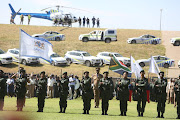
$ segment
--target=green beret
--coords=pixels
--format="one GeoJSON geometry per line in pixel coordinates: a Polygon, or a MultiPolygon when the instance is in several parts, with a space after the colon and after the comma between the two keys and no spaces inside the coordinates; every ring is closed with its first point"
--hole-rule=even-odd
{"type": "Polygon", "coordinates": [[[66,74],[67,76],[67,72],[64,72],[63,75],[66,74]]]}

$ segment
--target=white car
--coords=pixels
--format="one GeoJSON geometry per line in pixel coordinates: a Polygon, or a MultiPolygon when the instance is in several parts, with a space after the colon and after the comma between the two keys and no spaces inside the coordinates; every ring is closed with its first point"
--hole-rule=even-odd
{"type": "Polygon", "coordinates": [[[96,30],[91,32],[87,34],[82,34],[79,36],[79,40],[83,41],[81,42],[96,41],[105,41],[105,43],[110,43],[112,41],[117,41],[117,30],[113,29],[106,29],[105,31],[101,30],[96,30]]]}
{"type": "Polygon", "coordinates": [[[39,64],[40,63],[39,58],[35,57],[31,57],[21,56],[19,59],[19,49],[13,48],[15,49],[8,49],[7,54],[11,56],[12,56],[14,62],[18,62],[24,64],[24,65],[35,64],[39,64]]]}
{"type": "Polygon", "coordinates": [[[53,53],[50,55],[51,63],[53,66],[63,65],[67,65],[67,60],[64,58],[60,56],[56,53],[53,53]]]}
{"type": "Polygon", "coordinates": [[[150,35],[146,34],[148,35],[143,35],[139,37],[131,38],[130,37],[127,41],[127,43],[132,44],[155,44],[153,45],[160,44],[161,43],[161,39],[159,38],[154,37],[156,36],[150,35]]]}
{"type": "MultiPolygon", "coordinates": [[[[175,67],[175,61],[172,59],[168,58],[164,56],[153,56],[154,59],[159,67],[169,68],[170,67],[175,67]]],[[[151,58],[147,59],[145,59],[137,60],[137,61],[141,67],[148,66],[150,65],[151,58]]]]}
{"type": "Polygon", "coordinates": [[[44,38],[48,40],[56,41],[60,41],[65,40],[65,35],[63,34],[61,34],[57,32],[52,31],[48,31],[42,34],[35,34],[31,36],[33,37],[37,37],[44,38]]]}
{"type": "Polygon", "coordinates": [[[67,51],[67,54],[66,52],[65,57],[69,64],[73,63],[80,64],[84,64],[89,67],[92,66],[102,66],[103,64],[102,65],[102,60],[100,58],[93,56],[91,56],[88,52],[76,50],[72,50],[74,51],[67,51]]]}
{"type": "Polygon", "coordinates": [[[12,62],[12,57],[4,52],[4,51],[0,49],[0,65],[7,64],[13,63],[12,62]]]}
{"type": "Polygon", "coordinates": [[[110,52],[99,52],[97,55],[97,57],[102,59],[104,64],[108,64],[109,65],[110,64],[110,60],[111,60],[110,54],[114,55],[116,58],[116,59],[121,61],[128,67],[130,67],[131,62],[130,64],[130,58],[124,57],[118,53],[110,52]]]}
{"type": "Polygon", "coordinates": [[[175,46],[180,46],[180,37],[175,37],[177,38],[171,38],[170,42],[171,40],[171,44],[173,44],[175,46]]]}
{"type": "Polygon", "coordinates": [[[180,60],[178,63],[178,67],[180,68],[180,60]]]}

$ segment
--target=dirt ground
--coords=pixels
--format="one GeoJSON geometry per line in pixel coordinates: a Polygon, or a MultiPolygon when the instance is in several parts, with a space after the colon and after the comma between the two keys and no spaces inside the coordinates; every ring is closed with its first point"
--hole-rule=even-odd
{"type": "Polygon", "coordinates": [[[162,34],[163,45],[165,45],[166,51],[166,55],[167,57],[175,60],[175,67],[170,67],[168,70],[168,77],[178,77],[180,74],[180,68],[178,68],[178,62],[180,59],[180,46],[174,46],[170,43],[170,39],[176,37],[180,37],[180,31],[163,31],[162,34]]]}

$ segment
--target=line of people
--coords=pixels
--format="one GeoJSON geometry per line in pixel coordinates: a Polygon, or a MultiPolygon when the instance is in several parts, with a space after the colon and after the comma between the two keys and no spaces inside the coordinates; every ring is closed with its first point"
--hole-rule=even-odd
{"type": "MultiPolygon", "coordinates": [[[[91,77],[89,76],[89,72],[87,71],[84,72],[84,75],[81,81],[82,92],[83,106],[84,106],[83,110],[84,110],[83,114],[89,114],[91,106],[91,100],[94,93],[95,108],[99,108],[99,99],[102,98],[102,115],[108,115],[109,100],[113,99],[113,94],[114,88],[112,78],[108,76],[109,74],[106,70],[103,74],[100,74],[100,68],[96,68],[96,73],[91,77]],[[93,87],[91,86],[93,82],[93,87]]],[[[116,96],[120,103],[120,116],[127,116],[127,102],[132,100],[131,99],[132,90],[136,96],[137,102],[137,111],[139,117],[143,117],[145,110],[146,102],[149,101],[149,93],[150,89],[149,86],[150,82],[145,76],[145,72],[143,69],[140,73],[142,77],[133,82],[132,83],[128,77],[128,72],[124,72],[122,78],[116,82],[115,89],[117,94],[116,96]]],[[[164,72],[159,72],[160,78],[155,81],[154,85],[155,95],[156,95],[155,100],[157,103],[157,111],[158,113],[157,118],[164,118],[165,107],[166,97],[167,95],[166,90],[167,84],[167,80],[164,76],[164,72]]],[[[15,79],[16,92],[17,96],[17,111],[22,111],[23,107],[25,103],[26,85],[29,80],[26,75],[26,72],[22,67],[19,71],[20,75],[15,74],[14,76],[18,76],[15,79]]],[[[59,103],[60,109],[59,113],[65,113],[67,106],[68,86],[69,82],[74,81],[69,79],[68,75],[67,77],[67,72],[64,72],[60,78],[58,83],[59,89],[58,91],[60,100],[59,103]]],[[[43,112],[47,88],[48,80],[44,71],[40,73],[40,78],[37,78],[37,88],[38,108],[38,112],[43,112]]],[[[6,80],[4,76],[4,72],[0,69],[0,110],[3,110],[4,102],[4,98],[6,91],[6,80]]],[[[177,119],[180,119],[180,76],[174,84],[174,89],[176,98],[174,102],[174,106],[178,105],[177,106],[177,115],[178,115],[177,119]]]]}
{"type": "MultiPolygon", "coordinates": [[[[23,24],[24,20],[24,15],[22,13],[20,16],[20,24],[24,25],[23,24]]],[[[11,15],[10,22],[10,24],[15,24],[14,19],[14,15],[11,15]]],[[[30,23],[31,17],[30,13],[27,17],[28,19],[28,26],[30,23]]]]}
{"type": "MultiPolygon", "coordinates": [[[[82,20],[80,16],[78,20],[79,24],[79,27],[81,27],[81,24],[84,28],[86,24],[88,28],[89,27],[90,29],[90,20],[87,16],[87,19],[84,15],[84,19],[83,17],[82,20]],[[83,24],[82,25],[82,23],[83,23],[83,24]]],[[[93,15],[92,22],[92,28],[94,28],[97,23],[97,28],[101,27],[100,26],[100,19],[98,18],[96,19],[93,15]]]]}

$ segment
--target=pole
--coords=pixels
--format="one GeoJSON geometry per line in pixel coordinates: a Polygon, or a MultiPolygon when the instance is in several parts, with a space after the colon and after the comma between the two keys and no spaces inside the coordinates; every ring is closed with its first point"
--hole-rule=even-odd
{"type": "Polygon", "coordinates": [[[162,13],[163,9],[160,9],[160,31],[161,33],[161,29],[162,17],[162,13]]]}
{"type": "Polygon", "coordinates": [[[19,56],[18,69],[18,75],[20,78],[20,70],[19,72],[20,68],[20,63],[21,51],[21,28],[19,28],[19,56]]]}

